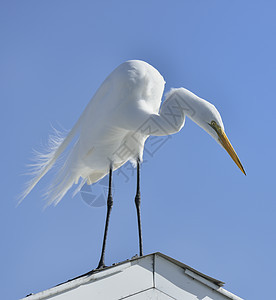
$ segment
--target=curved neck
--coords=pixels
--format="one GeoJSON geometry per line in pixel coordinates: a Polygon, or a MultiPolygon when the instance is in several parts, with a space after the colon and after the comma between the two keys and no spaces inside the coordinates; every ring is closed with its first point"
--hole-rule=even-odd
{"type": "Polygon", "coordinates": [[[165,100],[162,105],[160,110],[159,115],[154,116],[152,124],[157,130],[159,126],[159,129],[156,133],[151,135],[167,135],[176,133],[181,130],[185,123],[185,117],[187,116],[196,122],[196,111],[197,102],[200,102],[200,98],[195,95],[191,92],[183,88],[178,89],[172,89],[167,95],[165,100]]]}
{"type": "Polygon", "coordinates": [[[153,113],[147,107],[143,101],[138,102],[140,106],[136,113],[134,118],[132,114],[124,113],[124,116],[116,119],[117,125],[118,127],[123,128],[129,131],[139,132],[144,135],[161,136],[170,135],[179,132],[185,124],[185,117],[187,116],[202,127],[200,120],[201,118],[200,113],[200,109],[205,101],[189,91],[183,88],[172,89],[167,95],[160,109],[159,114],[153,113]],[[124,117],[128,116],[126,123],[124,117]]]}

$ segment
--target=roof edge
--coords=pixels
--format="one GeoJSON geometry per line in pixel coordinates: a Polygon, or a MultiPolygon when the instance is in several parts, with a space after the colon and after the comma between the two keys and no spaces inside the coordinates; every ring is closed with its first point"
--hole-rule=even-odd
{"type": "Polygon", "coordinates": [[[181,262],[166,255],[160,252],[154,252],[156,253],[152,253],[160,256],[185,269],[187,269],[200,276],[210,281],[220,287],[222,287],[225,283],[221,281],[207,275],[201,272],[200,272],[193,268],[181,262]]]}
{"type": "Polygon", "coordinates": [[[66,292],[68,290],[73,289],[83,284],[91,281],[96,280],[102,277],[109,276],[117,272],[112,268],[119,267],[119,273],[122,269],[130,267],[132,262],[137,261],[151,256],[154,258],[155,256],[159,256],[172,263],[184,269],[185,270],[185,274],[189,276],[221,294],[233,300],[241,300],[243,299],[222,288],[225,283],[202,273],[187,265],[160,252],[155,252],[142,256],[136,256],[126,260],[101,269],[95,269],[88,272],[84,274],[68,280],[53,287],[43,291],[35,294],[31,294],[21,299],[29,300],[44,299],[50,296],[52,296],[66,292]]]}

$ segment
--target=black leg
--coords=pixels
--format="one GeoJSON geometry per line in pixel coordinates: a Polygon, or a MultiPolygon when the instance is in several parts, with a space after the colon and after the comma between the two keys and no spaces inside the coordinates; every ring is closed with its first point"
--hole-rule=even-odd
{"type": "Polygon", "coordinates": [[[97,269],[105,267],[104,259],[105,257],[105,253],[106,241],[108,229],[109,222],[111,210],[113,205],[112,190],[112,167],[110,167],[109,176],[109,186],[107,202],[107,211],[105,227],[103,242],[101,256],[97,269]]]}
{"type": "Polygon", "coordinates": [[[141,221],[140,204],[141,200],[140,187],[140,161],[141,160],[137,159],[137,190],[135,199],[135,203],[137,212],[138,228],[139,236],[139,255],[142,256],[143,256],[143,251],[142,238],[141,221]]]}

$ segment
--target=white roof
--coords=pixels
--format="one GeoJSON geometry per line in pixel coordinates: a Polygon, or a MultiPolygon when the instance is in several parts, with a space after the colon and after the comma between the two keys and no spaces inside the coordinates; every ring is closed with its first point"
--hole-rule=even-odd
{"type": "Polygon", "coordinates": [[[50,299],[53,300],[90,300],[94,299],[99,300],[114,300],[121,299],[136,300],[155,299],[166,300],[170,299],[193,300],[225,300],[229,299],[236,300],[242,300],[241,298],[233,294],[222,288],[223,282],[203,274],[188,266],[161,253],[158,252],[144,256],[131,259],[100,270],[93,270],[85,274],[58,285],[42,292],[25,297],[24,300],[50,299]]]}

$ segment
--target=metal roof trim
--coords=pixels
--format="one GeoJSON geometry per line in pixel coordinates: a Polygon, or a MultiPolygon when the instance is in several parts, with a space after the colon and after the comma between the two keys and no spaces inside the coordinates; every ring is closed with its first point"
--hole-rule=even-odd
{"type": "MultiPolygon", "coordinates": [[[[28,299],[32,300],[39,299],[44,299],[47,297],[56,295],[67,291],[68,290],[73,289],[81,285],[101,278],[106,276],[110,276],[114,273],[118,272],[118,267],[120,271],[131,266],[133,262],[141,260],[147,257],[152,256],[153,260],[158,256],[182,268],[183,268],[185,274],[202,283],[206,285],[216,291],[231,299],[238,300],[242,300],[241,298],[222,288],[225,283],[202,273],[187,265],[164,254],[160,252],[156,252],[154,253],[148,254],[141,257],[135,257],[126,260],[101,269],[95,269],[88,272],[84,274],[68,280],[64,282],[46,290],[26,297],[21,299],[28,299]],[[115,267],[117,270],[111,270],[115,267]]],[[[152,271],[155,272],[155,270],[152,271]]]]}
{"type": "Polygon", "coordinates": [[[222,287],[225,283],[221,281],[211,277],[203,273],[198,271],[191,267],[181,262],[166,255],[160,252],[156,252],[152,254],[154,255],[158,255],[177,265],[185,269],[189,270],[198,275],[210,281],[220,287],[222,287]]]}

